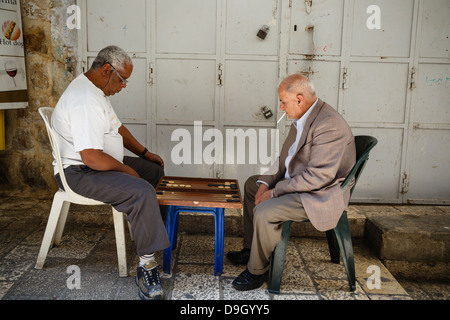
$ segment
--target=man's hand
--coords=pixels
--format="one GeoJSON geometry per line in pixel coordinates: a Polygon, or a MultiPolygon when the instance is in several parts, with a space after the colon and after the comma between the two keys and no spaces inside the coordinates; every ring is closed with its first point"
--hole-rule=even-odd
{"type": "Polygon", "coordinates": [[[132,168],[124,164],[123,165],[123,172],[127,173],[134,176],[138,178],[140,178],[139,174],[132,168]]]}
{"type": "Polygon", "coordinates": [[[262,202],[271,198],[271,192],[269,188],[263,183],[261,183],[257,192],[255,195],[255,205],[257,205],[262,202]]]}
{"type": "MultiPolygon", "coordinates": [[[[121,134],[123,139],[124,147],[128,150],[132,152],[137,155],[141,155],[142,151],[144,147],[140,144],[127,128],[123,125],[119,128],[119,134],[121,134]]],[[[164,162],[162,158],[158,155],[150,152],[151,151],[147,151],[143,157],[144,158],[148,160],[156,163],[164,167],[164,162]]]]}
{"type": "Polygon", "coordinates": [[[95,149],[84,149],[80,153],[83,163],[89,167],[94,170],[103,171],[115,171],[124,172],[139,178],[139,174],[132,168],[118,161],[109,155],[105,153],[101,150],[95,149]]]}
{"type": "Polygon", "coordinates": [[[164,162],[162,158],[159,155],[152,153],[148,151],[145,156],[145,158],[160,165],[160,166],[164,167],[164,162]]]}

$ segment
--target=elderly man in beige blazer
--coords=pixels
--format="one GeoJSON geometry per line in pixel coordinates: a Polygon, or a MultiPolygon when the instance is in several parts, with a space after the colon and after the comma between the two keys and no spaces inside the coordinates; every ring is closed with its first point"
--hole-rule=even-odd
{"type": "Polygon", "coordinates": [[[299,74],[294,74],[283,80],[279,87],[280,108],[293,121],[287,138],[282,147],[279,158],[266,174],[249,178],[245,184],[244,207],[244,250],[227,253],[228,259],[235,263],[247,264],[247,269],[233,281],[233,286],[239,290],[250,290],[260,287],[267,279],[270,257],[276,246],[281,240],[282,222],[289,220],[302,221],[309,219],[314,227],[322,232],[335,227],[343,211],[347,207],[350,196],[350,188],[343,194],[339,187],[355,163],[356,154],[354,140],[351,130],[341,115],[329,105],[316,97],[313,84],[305,77],[299,74]]]}

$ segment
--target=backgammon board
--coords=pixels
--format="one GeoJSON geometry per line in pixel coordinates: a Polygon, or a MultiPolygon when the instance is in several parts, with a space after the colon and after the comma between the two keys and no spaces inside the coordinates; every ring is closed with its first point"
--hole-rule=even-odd
{"type": "Polygon", "coordinates": [[[233,179],[217,179],[209,178],[181,177],[165,176],[160,179],[156,188],[157,199],[160,205],[188,206],[195,207],[233,208],[242,208],[242,201],[238,181],[233,179]]]}

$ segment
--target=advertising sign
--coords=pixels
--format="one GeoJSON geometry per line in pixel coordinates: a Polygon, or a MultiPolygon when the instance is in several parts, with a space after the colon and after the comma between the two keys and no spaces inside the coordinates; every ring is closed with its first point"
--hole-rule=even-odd
{"type": "Polygon", "coordinates": [[[0,0],[0,110],[4,109],[23,108],[28,105],[27,85],[25,64],[24,45],[22,25],[19,0],[0,0]]]}

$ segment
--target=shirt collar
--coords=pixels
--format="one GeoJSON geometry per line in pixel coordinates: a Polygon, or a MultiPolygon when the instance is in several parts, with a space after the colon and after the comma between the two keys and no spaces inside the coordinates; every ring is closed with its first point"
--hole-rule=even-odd
{"type": "Polygon", "coordinates": [[[315,101],[305,114],[299,119],[293,120],[293,122],[292,122],[296,128],[303,127],[306,122],[306,121],[308,117],[312,111],[313,109],[316,105],[318,101],[318,97],[315,101]]]}

